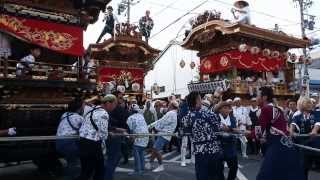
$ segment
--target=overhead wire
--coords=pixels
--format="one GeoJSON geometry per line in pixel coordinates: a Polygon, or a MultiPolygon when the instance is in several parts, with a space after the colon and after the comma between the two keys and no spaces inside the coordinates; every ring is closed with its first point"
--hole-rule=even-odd
{"type": "Polygon", "coordinates": [[[151,37],[149,38],[151,39],[165,30],[180,20],[184,17],[188,15],[193,11],[197,9],[207,2],[209,1],[207,0],[206,0],[202,2],[190,10],[186,13],[179,17],[175,20],[162,29],[160,31],[156,33],[151,37]]]}

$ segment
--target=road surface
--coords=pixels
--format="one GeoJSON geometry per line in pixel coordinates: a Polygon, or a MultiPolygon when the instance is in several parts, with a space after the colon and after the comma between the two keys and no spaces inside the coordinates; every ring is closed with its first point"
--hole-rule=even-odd
{"type": "MultiPolygon", "coordinates": [[[[146,171],[143,176],[129,176],[128,173],[132,172],[133,164],[133,158],[130,158],[129,164],[123,166],[121,165],[117,168],[115,176],[115,180],[142,180],[140,179],[149,180],[195,180],[194,164],[189,163],[187,167],[180,167],[180,157],[179,153],[175,152],[165,153],[164,156],[164,161],[165,171],[158,173],[154,173],[150,171],[146,171]]],[[[46,174],[40,174],[37,169],[32,163],[28,162],[24,162],[22,165],[3,168],[0,168],[0,179],[3,180],[64,180],[65,178],[60,175],[46,174]]],[[[258,171],[261,163],[261,158],[256,156],[249,156],[248,159],[239,158],[239,170],[237,176],[238,180],[255,180],[258,171]]],[[[320,172],[312,171],[309,180],[320,180],[320,172]]],[[[227,168],[225,169],[226,173],[227,173],[227,168]]],[[[146,156],[147,159],[150,156],[146,156]]]]}

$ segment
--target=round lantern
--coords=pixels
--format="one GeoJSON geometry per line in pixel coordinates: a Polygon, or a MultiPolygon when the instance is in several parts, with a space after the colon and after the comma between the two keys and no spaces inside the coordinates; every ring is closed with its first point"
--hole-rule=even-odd
{"type": "Polygon", "coordinates": [[[111,82],[107,82],[105,85],[105,90],[106,94],[108,94],[112,92],[112,91],[115,87],[113,83],[111,82]]]}
{"type": "Polygon", "coordinates": [[[256,46],[253,47],[252,46],[250,50],[251,54],[258,54],[260,52],[260,48],[256,46]]]}
{"type": "Polygon", "coordinates": [[[248,48],[249,47],[245,44],[240,44],[239,47],[239,51],[242,52],[247,52],[248,48]]]}
{"type": "Polygon", "coordinates": [[[193,69],[194,69],[196,65],[195,62],[191,62],[190,64],[190,68],[193,69]]]}
{"type": "Polygon", "coordinates": [[[179,64],[181,68],[184,68],[185,66],[185,61],[183,60],[181,60],[179,64]]]}
{"type": "Polygon", "coordinates": [[[274,58],[278,58],[280,56],[280,52],[278,51],[272,51],[271,53],[271,57],[274,58]]]}
{"type": "Polygon", "coordinates": [[[263,56],[268,57],[270,56],[271,52],[269,49],[263,49],[262,54],[263,56]]]}
{"type": "Polygon", "coordinates": [[[294,54],[290,54],[290,61],[294,63],[295,61],[296,63],[297,58],[296,54],[292,53],[294,54]]]}
{"type": "Polygon", "coordinates": [[[303,55],[300,55],[298,61],[300,63],[305,63],[305,59],[303,55]]]}
{"type": "Polygon", "coordinates": [[[133,83],[132,86],[132,91],[136,92],[140,90],[140,84],[138,83],[133,83]]]}
{"type": "Polygon", "coordinates": [[[117,91],[122,92],[120,93],[124,93],[126,88],[124,87],[126,86],[120,85],[117,86],[117,91]]]}

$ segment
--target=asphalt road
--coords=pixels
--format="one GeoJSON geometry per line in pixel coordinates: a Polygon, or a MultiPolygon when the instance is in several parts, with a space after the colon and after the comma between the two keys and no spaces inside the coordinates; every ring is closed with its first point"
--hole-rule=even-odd
{"type": "MultiPolygon", "coordinates": [[[[187,167],[180,167],[180,158],[179,153],[173,152],[164,154],[164,161],[165,171],[158,173],[154,173],[150,171],[145,172],[144,176],[129,176],[128,173],[132,172],[133,164],[133,160],[131,157],[129,164],[117,168],[115,176],[115,180],[142,180],[140,179],[147,180],[195,180],[194,165],[189,163],[187,167]]],[[[21,165],[3,168],[0,168],[0,179],[3,180],[64,180],[65,178],[60,175],[46,174],[42,174],[38,172],[36,167],[30,162],[26,162],[21,165]]],[[[258,172],[261,162],[261,158],[256,156],[249,156],[248,159],[239,158],[239,163],[238,180],[254,180],[258,172]]],[[[309,180],[320,180],[320,172],[311,172],[309,180]]],[[[225,169],[226,173],[227,173],[227,168],[225,169]]]]}

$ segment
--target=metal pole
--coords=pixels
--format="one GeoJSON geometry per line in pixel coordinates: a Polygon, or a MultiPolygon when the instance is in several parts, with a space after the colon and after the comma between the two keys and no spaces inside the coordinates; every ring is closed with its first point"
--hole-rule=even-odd
{"type": "Polygon", "coordinates": [[[128,7],[127,12],[127,23],[130,23],[130,7],[131,3],[130,5],[130,0],[127,1],[127,7],[128,5],[127,9],[128,7]]]}
{"type": "MultiPolygon", "coordinates": [[[[309,97],[309,79],[308,64],[306,63],[304,63],[304,74],[302,79],[302,74],[301,70],[302,70],[302,65],[300,65],[301,67],[299,67],[300,85],[300,91],[302,91],[302,85],[301,87],[303,81],[306,81],[306,90],[304,95],[308,97],[309,97]]],[[[304,24],[304,0],[298,0],[299,4],[300,12],[301,28],[301,32],[302,38],[305,38],[306,36],[304,24]]],[[[304,58],[307,58],[307,52],[306,48],[303,48],[303,54],[304,58]]]]}

